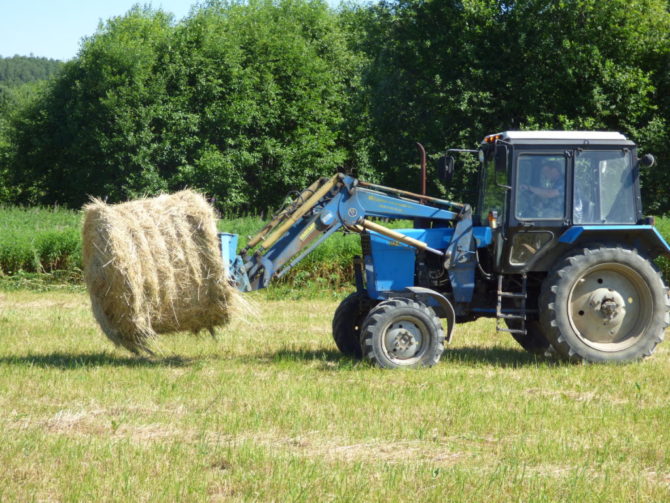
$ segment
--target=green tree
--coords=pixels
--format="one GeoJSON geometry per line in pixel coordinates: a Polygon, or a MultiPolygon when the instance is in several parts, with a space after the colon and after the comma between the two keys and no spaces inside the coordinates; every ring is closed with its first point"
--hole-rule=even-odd
{"type": "Polygon", "coordinates": [[[19,202],[58,203],[79,206],[87,199],[89,194],[118,200],[166,188],[165,182],[161,180],[152,161],[152,154],[156,147],[151,121],[165,94],[160,71],[172,28],[171,17],[165,13],[136,7],[125,16],[111,19],[92,37],[84,42],[78,58],[67,63],[58,78],[52,82],[44,94],[22,113],[14,123],[12,171],[14,184],[21,189],[19,202]]]}
{"type": "Polygon", "coordinates": [[[62,67],[62,62],[44,58],[15,56],[10,58],[0,58],[0,203],[6,204],[14,200],[16,196],[16,191],[10,180],[10,165],[12,146],[12,142],[10,134],[12,121],[22,109],[26,108],[39,94],[46,80],[55,77],[62,67]]]}
{"type": "Polygon", "coordinates": [[[59,72],[63,65],[61,61],[51,59],[28,56],[14,56],[12,57],[0,57],[0,85],[11,88],[20,86],[26,83],[49,79],[54,76],[59,72]]]}
{"type": "MultiPolygon", "coordinates": [[[[416,141],[421,141],[429,152],[440,152],[445,146],[472,147],[486,134],[507,129],[551,128],[620,130],[639,142],[642,151],[653,151],[662,163],[670,162],[670,149],[664,140],[670,131],[670,14],[665,0],[556,0],[393,0],[364,6],[348,5],[334,13],[322,0],[252,0],[241,2],[208,1],[177,25],[165,12],[136,7],[124,16],[109,20],[83,44],[78,58],[67,63],[51,83],[16,104],[0,93],[0,106],[13,112],[0,115],[0,174],[11,181],[12,192],[4,195],[21,202],[80,204],[91,194],[116,200],[189,186],[208,192],[224,210],[255,211],[279,205],[288,190],[300,188],[341,165],[356,169],[360,176],[416,191],[418,175],[416,141]]],[[[643,187],[650,211],[670,212],[670,197],[665,192],[670,173],[658,168],[643,173],[643,187]]],[[[431,172],[431,192],[462,200],[472,200],[474,162],[470,159],[447,190],[435,183],[435,172],[431,172]]]]}
{"type": "MultiPolygon", "coordinates": [[[[180,90],[177,108],[188,116],[195,133],[192,143],[185,150],[192,152],[181,162],[175,162],[176,172],[168,174],[171,186],[183,184],[206,188],[219,199],[223,208],[256,210],[278,205],[288,190],[301,188],[317,177],[332,173],[336,167],[356,157],[356,148],[349,148],[343,129],[344,119],[350,103],[349,84],[355,77],[356,58],[347,47],[347,40],[336,16],[324,2],[289,0],[276,3],[261,0],[240,4],[210,3],[191,17],[177,30],[169,85],[180,90]]],[[[177,134],[171,134],[170,144],[175,142],[177,134]]]]}
{"type": "Polygon", "coordinates": [[[14,123],[14,175],[23,201],[80,205],[89,194],[108,198],[112,201],[188,186],[203,190],[215,197],[221,209],[257,211],[280,204],[287,190],[300,188],[351,159],[363,170],[367,167],[357,145],[351,146],[344,125],[358,61],[349,48],[337,15],[322,1],[288,0],[280,1],[256,0],[246,3],[208,2],[177,26],[164,12],[136,7],[125,16],[108,21],[94,36],[84,42],[78,58],[65,65],[61,75],[42,97],[14,123]]]}
{"type": "MultiPolygon", "coordinates": [[[[646,149],[648,140],[668,123],[659,105],[661,99],[663,57],[668,47],[669,19],[667,2],[660,0],[614,0],[607,2],[592,0],[524,0],[516,1],[482,0],[455,1],[399,0],[381,3],[364,14],[367,37],[363,45],[372,62],[366,74],[373,137],[377,139],[373,152],[373,164],[397,166],[385,170],[385,179],[392,184],[417,183],[406,179],[404,167],[416,162],[413,140],[422,140],[431,152],[447,146],[471,147],[486,134],[507,129],[535,128],[620,130],[641,142],[642,149],[646,149]]],[[[452,192],[459,192],[469,185],[467,179],[460,179],[452,192]]],[[[645,189],[653,205],[658,199],[647,182],[645,189]]]]}

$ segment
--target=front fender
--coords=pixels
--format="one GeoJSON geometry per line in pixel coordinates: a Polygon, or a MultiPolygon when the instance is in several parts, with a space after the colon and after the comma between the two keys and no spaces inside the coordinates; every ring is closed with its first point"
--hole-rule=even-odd
{"type": "Polygon", "coordinates": [[[432,303],[428,302],[426,304],[432,307],[437,307],[436,312],[438,316],[447,320],[447,331],[446,338],[447,342],[451,342],[456,320],[455,311],[450,301],[440,293],[428,288],[420,287],[407,287],[407,290],[420,297],[427,297],[435,302],[438,306],[434,306],[432,303]]]}

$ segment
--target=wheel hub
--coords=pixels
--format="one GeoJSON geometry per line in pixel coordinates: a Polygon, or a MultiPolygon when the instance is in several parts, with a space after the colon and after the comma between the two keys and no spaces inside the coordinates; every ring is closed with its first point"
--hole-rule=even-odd
{"type": "Polygon", "coordinates": [[[640,337],[644,324],[645,314],[650,309],[651,301],[648,290],[641,279],[629,268],[623,265],[614,263],[606,263],[595,267],[585,273],[576,283],[570,295],[570,320],[582,342],[602,351],[617,351],[630,346],[640,337]]]}
{"type": "Polygon", "coordinates": [[[609,288],[599,288],[591,294],[588,303],[596,317],[599,316],[605,325],[609,325],[616,326],[620,325],[626,312],[625,301],[619,293],[609,288]]]}
{"type": "Polygon", "coordinates": [[[422,337],[420,329],[414,323],[404,320],[392,324],[387,333],[385,344],[388,352],[394,358],[406,359],[414,357],[420,350],[422,342],[422,337]]]}

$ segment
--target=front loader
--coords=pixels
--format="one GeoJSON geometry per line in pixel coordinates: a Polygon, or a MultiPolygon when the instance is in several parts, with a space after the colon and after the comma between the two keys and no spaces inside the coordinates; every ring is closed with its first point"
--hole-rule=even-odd
{"type": "MultiPolygon", "coordinates": [[[[652,260],[659,255],[670,255],[670,248],[642,211],[639,184],[639,169],[654,162],[650,155],[638,160],[634,143],[618,133],[549,131],[509,132],[487,136],[476,152],[481,162],[479,199],[475,207],[364,182],[343,174],[317,180],[279,213],[237,254],[237,235],[221,234],[222,252],[231,281],[242,291],[257,290],[282,276],[324,240],[340,229],[360,234],[362,254],[354,262],[356,291],[342,301],[333,318],[333,337],[341,353],[358,358],[364,357],[385,368],[430,366],[437,363],[457,323],[484,316],[497,318],[497,330],[509,332],[523,348],[538,355],[553,351],[565,359],[592,361],[630,361],[650,355],[662,338],[668,322],[669,303],[665,285],[652,260]],[[420,225],[409,229],[389,229],[374,218],[412,220],[420,225]]],[[[453,172],[454,159],[449,154],[442,159],[445,173],[453,172]]]]}

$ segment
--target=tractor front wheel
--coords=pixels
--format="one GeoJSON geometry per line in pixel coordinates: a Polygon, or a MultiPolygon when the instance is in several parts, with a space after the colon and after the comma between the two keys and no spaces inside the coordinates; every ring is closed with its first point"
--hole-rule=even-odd
{"type": "Polygon", "coordinates": [[[634,250],[605,246],[587,248],[564,259],[549,275],[543,283],[540,305],[545,307],[541,310],[540,320],[544,333],[561,356],[574,361],[605,362],[626,362],[650,356],[659,342],[663,340],[664,330],[668,323],[668,297],[659,272],[652,263],[634,250]]]}
{"type": "Polygon", "coordinates": [[[432,308],[420,302],[405,298],[392,298],[379,304],[371,310],[364,322],[361,331],[361,344],[364,355],[380,367],[392,369],[399,368],[411,368],[432,366],[438,362],[444,350],[445,335],[441,323],[432,308]]]}
{"type": "Polygon", "coordinates": [[[332,323],[332,334],[336,345],[342,354],[358,359],[362,358],[361,344],[360,340],[361,336],[361,326],[370,309],[375,304],[367,296],[361,293],[355,292],[345,298],[340,304],[335,312],[332,323]]]}

